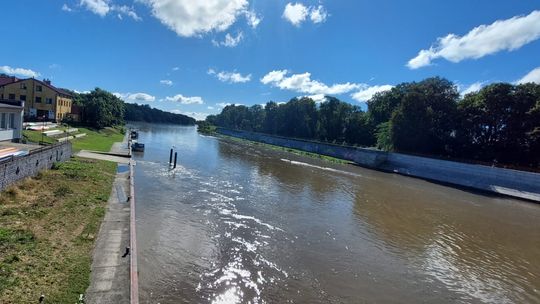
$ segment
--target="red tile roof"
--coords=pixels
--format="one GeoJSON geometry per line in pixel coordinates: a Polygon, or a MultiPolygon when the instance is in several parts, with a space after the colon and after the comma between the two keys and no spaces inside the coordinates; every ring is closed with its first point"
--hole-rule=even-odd
{"type": "Polygon", "coordinates": [[[54,87],[54,86],[49,83],[44,82],[34,78],[20,79],[13,77],[7,76],[9,77],[1,76],[0,77],[0,86],[1,86],[18,82],[23,81],[29,79],[31,79],[37,82],[42,85],[47,87],[55,91],[60,94],[66,95],[72,97],[71,93],[59,88],[54,87]]]}
{"type": "Polygon", "coordinates": [[[13,76],[1,75],[0,76],[0,86],[4,86],[3,85],[12,83],[18,81],[19,79],[13,76]]]}

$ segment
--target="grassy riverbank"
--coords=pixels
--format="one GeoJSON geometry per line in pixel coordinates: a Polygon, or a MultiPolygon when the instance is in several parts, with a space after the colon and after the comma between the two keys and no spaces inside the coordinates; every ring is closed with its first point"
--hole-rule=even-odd
{"type": "Polygon", "coordinates": [[[85,291],[89,283],[93,244],[106,209],[106,203],[110,194],[116,171],[116,164],[110,162],[76,158],[57,165],[51,170],[44,171],[36,177],[19,182],[0,193],[0,271],[0,303],[37,303],[40,295],[45,294],[47,303],[76,303],[79,295],[85,291]]]}
{"type": "Polygon", "coordinates": [[[345,160],[332,157],[315,153],[308,152],[300,150],[279,146],[258,142],[240,138],[230,136],[217,133],[211,134],[222,137],[232,141],[243,142],[241,143],[253,146],[258,146],[270,149],[279,151],[283,151],[291,153],[298,155],[310,157],[320,159],[331,162],[335,163],[344,164],[351,164],[352,162],[345,160]]]}
{"type": "MultiPolygon", "coordinates": [[[[75,134],[80,134],[85,133],[85,137],[78,138],[71,140],[74,152],[82,150],[89,150],[105,152],[109,152],[114,142],[122,142],[125,131],[124,127],[109,127],[99,130],[81,127],[77,127],[79,131],[75,134]]],[[[43,142],[51,144],[57,141],[53,138],[42,135],[41,131],[24,130],[23,133],[24,138],[29,142],[39,143],[43,138],[43,142]]]]}

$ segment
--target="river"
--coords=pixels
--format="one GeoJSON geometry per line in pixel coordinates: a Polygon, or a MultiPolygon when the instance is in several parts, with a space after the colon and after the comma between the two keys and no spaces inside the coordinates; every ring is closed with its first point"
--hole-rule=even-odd
{"type": "Polygon", "coordinates": [[[134,156],[137,161],[135,179],[141,303],[511,303],[540,303],[540,205],[453,188],[417,179],[374,171],[350,165],[337,164],[231,140],[199,135],[194,127],[141,124],[139,141],[146,144],[146,152],[134,156]],[[169,150],[173,145],[178,153],[178,164],[175,170],[168,169],[169,150]]]}

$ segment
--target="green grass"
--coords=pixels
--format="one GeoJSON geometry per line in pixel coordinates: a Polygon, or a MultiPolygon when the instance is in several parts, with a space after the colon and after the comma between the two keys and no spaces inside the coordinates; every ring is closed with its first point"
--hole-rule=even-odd
{"type": "Polygon", "coordinates": [[[23,137],[28,141],[26,142],[38,143],[42,141],[43,139],[43,142],[51,144],[56,142],[57,141],[53,138],[42,135],[42,132],[40,131],[27,130],[23,130],[23,137]]]}
{"type": "MultiPolygon", "coordinates": [[[[109,152],[114,142],[122,142],[124,135],[124,128],[122,127],[106,128],[99,130],[82,127],[76,127],[78,130],[77,134],[86,133],[86,136],[71,140],[74,152],[77,152],[81,150],[89,150],[105,152],[109,152]]],[[[40,131],[24,130],[23,135],[27,142],[39,143],[42,139],[42,134],[40,131]]],[[[43,136],[43,142],[51,144],[56,143],[56,139],[47,136],[43,136]]]]}
{"type": "Polygon", "coordinates": [[[235,141],[241,142],[245,144],[255,146],[259,146],[270,149],[279,151],[283,151],[291,153],[298,155],[310,157],[320,159],[331,162],[335,163],[344,164],[350,164],[354,162],[319,154],[308,152],[291,148],[279,146],[258,142],[240,138],[230,136],[221,134],[218,135],[221,137],[226,138],[230,140],[235,141]]]}
{"type": "Polygon", "coordinates": [[[109,152],[112,146],[116,142],[120,142],[123,140],[124,136],[123,128],[118,127],[116,128],[106,128],[99,130],[90,129],[86,128],[79,128],[79,133],[86,133],[86,136],[84,137],[72,140],[73,148],[74,151],[85,150],[89,150],[105,152],[109,152]]]}
{"type": "Polygon", "coordinates": [[[47,303],[76,303],[79,295],[84,293],[90,282],[91,261],[93,245],[106,209],[106,203],[111,191],[116,169],[116,163],[78,158],[74,158],[64,163],[56,164],[52,170],[44,171],[34,178],[29,178],[17,183],[0,193],[0,303],[36,303],[41,294],[45,294],[47,303]]]}

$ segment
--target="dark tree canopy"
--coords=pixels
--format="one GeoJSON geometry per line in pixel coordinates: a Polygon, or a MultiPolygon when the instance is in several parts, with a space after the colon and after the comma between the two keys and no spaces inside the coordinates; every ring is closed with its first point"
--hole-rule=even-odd
{"type": "Polygon", "coordinates": [[[142,121],[152,123],[166,123],[184,125],[194,125],[196,121],[195,119],[185,115],[168,112],[153,108],[148,105],[140,105],[128,103],[125,103],[125,120],[130,121],[142,121]]]}
{"type": "Polygon", "coordinates": [[[358,107],[329,96],[324,103],[317,104],[309,98],[295,98],[286,103],[269,102],[264,106],[226,106],[220,114],[208,116],[206,122],[218,126],[285,136],[362,146],[375,146],[384,150],[473,160],[487,162],[537,167],[540,163],[540,85],[531,83],[516,85],[505,83],[496,83],[462,97],[455,84],[443,78],[435,77],[418,82],[402,83],[387,91],[375,94],[367,103],[367,113],[358,107]]]}
{"type": "Polygon", "coordinates": [[[87,94],[81,94],[83,109],[82,122],[97,128],[102,128],[110,126],[120,125],[124,123],[124,102],[113,94],[101,89],[97,88],[87,94]]]}

